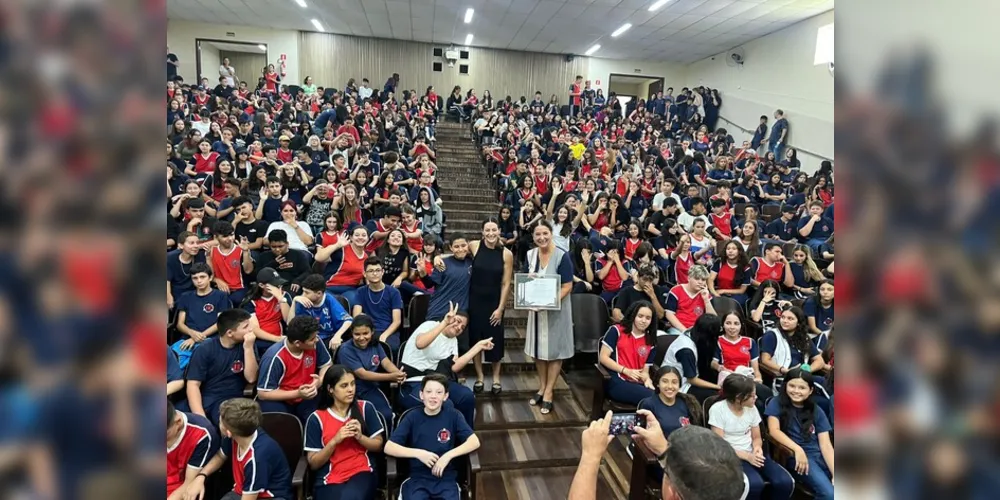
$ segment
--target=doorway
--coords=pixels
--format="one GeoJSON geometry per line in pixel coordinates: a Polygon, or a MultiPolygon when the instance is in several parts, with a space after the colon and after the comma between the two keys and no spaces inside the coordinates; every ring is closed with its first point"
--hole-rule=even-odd
{"type": "Polygon", "coordinates": [[[268,48],[266,44],[205,39],[196,39],[196,69],[198,77],[196,82],[199,86],[207,78],[209,91],[219,84],[220,72],[223,61],[227,58],[234,74],[232,83],[234,87],[245,81],[251,91],[255,90],[262,75],[268,63],[268,48]]]}
{"type": "MultiPolygon", "coordinates": [[[[663,90],[664,86],[664,78],[660,77],[618,74],[612,73],[609,78],[608,93],[614,92],[617,96],[628,96],[633,99],[640,99],[647,100],[658,92],[663,90]]],[[[622,102],[623,110],[626,102],[622,102]]]]}

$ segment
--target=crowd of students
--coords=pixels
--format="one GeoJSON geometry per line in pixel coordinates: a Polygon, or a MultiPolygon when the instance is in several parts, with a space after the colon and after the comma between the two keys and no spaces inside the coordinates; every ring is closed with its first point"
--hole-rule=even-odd
{"type": "MultiPolygon", "coordinates": [[[[254,91],[168,82],[168,173],[167,298],[171,316],[169,362],[168,498],[195,498],[204,491],[205,479],[232,457],[235,498],[290,498],[290,476],[284,456],[260,426],[262,411],[296,415],[303,427],[315,498],[373,498],[377,487],[376,454],[409,460],[411,477],[403,485],[403,498],[458,498],[453,458],[475,451],[475,398],[486,389],[484,362],[492,364],[491,394],[502,393],[503,318],[514,271],[561,275],[560,310],[530,310],[525,350],[538,366],[538,393],[527,402],[544,414],[552,412],[554,387],[564,360],[574,357],[572,295],[597,293],[608,302],[614,323],[601,344],[600,363],[617,373],[608,394],[651,410],[667,435],[687,418],[675,408],[726,391],[726,380],[747,376],[757,397],[778,388],[779,424],[771,433],[794,452],[796,477],[814,478],[812,490],[825,499],[821,477],[800,467],[800,450],[819,465],[827,455],[825,446],[810,447],[804,421],[822,428],[814,411],[792,431],[788,419],[819,386],[823,413],[832,406],[832,377],[816,381],[811,373],[832,369],[833,281],[832,166],[826,163],[813,175],[802,174],[793,148],[778,161],[789,127],[779,111],[766,156],[748,142],[737,148],[725,130],[713,129],[721,97],[709,89],[685,89],[622,107],[616,97],[589,92],[580,79],[570,85],[568,108],[540,101],[493,100],[455,87],[446,105],[431,86],[422,93],[399,89],[399,75],[392,75],[380,91],[350,80],[344,89],[282,85],[277,75],[254,91]],[[450,115],[469,120],[503,205],[475,237],[444,233],[444,214],[436,177],[434,124],[450,115]],[[427,294],[426,319],[402,334],[408,302],[427,294]],[[659,334],[677,337],[658,368],[649,366],[659,334]],[[471,362],[477,375],[471,390],[455,379],[471,362]],[[729,297],[739,306],[715,313],[714,300],[729,297]],[[387,384],[399,384],[395,401],[387,397],[387,384]],[[810,385],[791,395],[800,378],[810,385]]],[[[738,442],[736,452],[770,481],[775,472],[738,442]]],[[[746,401],[742,385],[735,404],[746,401]]]]}

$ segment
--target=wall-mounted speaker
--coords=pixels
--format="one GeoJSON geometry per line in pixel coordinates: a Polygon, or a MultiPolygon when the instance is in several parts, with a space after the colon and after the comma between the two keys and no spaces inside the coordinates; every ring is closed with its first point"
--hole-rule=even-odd
{"type": "Polygon", "coordinates": [[[566,62],[571,62],[574,60],[575,56],[572,54],[567,54],[565,57],[566,62]]]}

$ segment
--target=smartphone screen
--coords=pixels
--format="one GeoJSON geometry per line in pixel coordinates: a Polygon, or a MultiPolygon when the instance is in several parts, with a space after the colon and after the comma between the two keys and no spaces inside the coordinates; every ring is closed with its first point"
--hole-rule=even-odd
{"type": "Polygon", "coordinates": [[[613,414],[611,424],[609,430],[609,435],[632,435],[636,426],[641,426],[641,422],[636,413],[623,413],[621,414],[613,414]]]}

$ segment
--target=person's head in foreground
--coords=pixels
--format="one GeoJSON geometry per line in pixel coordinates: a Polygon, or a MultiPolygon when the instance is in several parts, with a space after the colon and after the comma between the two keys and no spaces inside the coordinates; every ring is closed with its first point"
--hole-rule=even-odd
{"type": "Polygon", "coordinates": [[[686,426],[671,433],[664,461],[664,471],[662,487],[662,499],[667,500],[740,500],[744,495],[746,488],[743,471],[739,460],[732,448],[723,438],[706,428],[695,426],[686,426]]]}
{"type": "Polygon", "coordinates": [[[261,422],[261,411],[257,402],[246,398],[235,398],[223,402],[220,407],[220,424],[219,429],[221,434],[229,438],[244,437],[249,437],[257,430],[261,422]]]}

